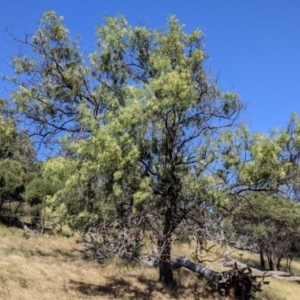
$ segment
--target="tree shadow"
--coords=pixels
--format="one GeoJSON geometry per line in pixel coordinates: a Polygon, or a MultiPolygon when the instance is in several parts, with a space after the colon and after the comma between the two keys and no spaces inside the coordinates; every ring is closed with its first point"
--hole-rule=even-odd
{"type": "Polygon", "coordinates": [[[124,299],[124,297],[129,297],[133,299],[152,299],[151,293],[152,294],[151,288],[146,290],[144,290],[138,287],[133,285],[130,280],[126,280],[122,278],[109,277],[105,285],[97,285],[80,281],[70,280],[70,287],[75,290],[87,296],[105,296],[112,297],[112,299],[120,299],[118,298],[124,299]]]}
{"type": "Polygon", "coordinates": [[[157,280],[147,278],[145,275],[133,275],[127,274],[126,278],[117,278],[113,276],[107,277],[107,280],[105,284],[93,284],[81,281],[70,280],[70,288],[86,296],[97,296],[108,297],[112,299],[137,299],[144,300],[157,299],[158,294],[163,295],[168,295],[172,299],[199,299],[204,296],[208,299],[220,299],[208,286],[203,286],[203,281],[199,277],[196,282],[192,282],[186,286],[176,284],[171,287],[166,287],[157,280]]]}
{"type": "MultiPolygon", "coordinates": [[[[18,228],[23,229],[23,227],[25,223],[21,222],[18,217],[14,216],[6,216],[0,215],[0,223],[8,227],[14,227],[18,228]]],[[[28,225],[27,222],[26,225],[28,225]]]]}

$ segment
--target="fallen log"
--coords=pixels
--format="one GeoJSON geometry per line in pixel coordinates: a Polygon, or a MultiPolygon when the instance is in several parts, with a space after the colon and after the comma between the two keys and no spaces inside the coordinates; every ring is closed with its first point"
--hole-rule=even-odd
{"type": "Polygon", "coordinates": [[[203,265],[194,263],[190,261],[184,257],[180,257],[172,261],[173,268],[177,268],[184,267],[200,275],[207,280],[222,297],[228,297],[231,299],[240,299],[245,300],[250,299],[257,292],[262,291],[262,286],[269,283],[269,281],[264,281],[264,276],[261,281],[257,282],[257,278],[261,278],[258,276],[253,276],[251,269],[247,267],[242,269],[237,267],[237,264],[235,264],[233,269],[231,270],[219,273],[207,268],[203,265]]]}
{"type": "MultiPolygon", "coordinates": [[[[250,268],[238,268],[237,264],[235,264],[233,269],[228,271],[219,273],[207,268],[202,264],[197,264],[191,261],[184,257],[179,257],[171,262],[173,269],[177,269],[183,267],[193,272],[198,274],[206,280],[222,297],[227,297],[230,299],[236,299],[247,300],[252,298],[250,297],[257,292],[262,291],[262,286],[269,283],[268,281],[264,281],[264,276],[258,283],[257,278],[261,278],[261,276],[253,276],[250,268]]],[[[120,257],[135,261],[148,266],[158,266],[158,258],[151,257],[151,262],[143,260],[125,251],[121,251],[119,254],[120,257]]]]}
{"type": "MultiPolygon", "coordinates": [[[[260,276],[265,277],[272,277],[281,280],[296,282],[300,283],[300,277],[292,276],[291,275],[291,274],[287,272],[277,271],[262,271],[255,268],[250,267],[251,270],[260,276]]],[[[241,269],[246,267],[248,266],[228,256],[226,256],[223,264],[225,266],[233,266],[236,264],[239,269],[241,269]]]]}
{"type": "Polygon", "coordinates": [[[197,264],[190,261],[184,257],[180,257],[172,261],[172,266],[175,270],[181,267],[184,267],[196,273],[197,273],[203,277],[208,281],[211,283],[215,283],[219,281],[220,273],[218,273],[212,270],[207,268],[203,265],[201,264],[197,264]]]}

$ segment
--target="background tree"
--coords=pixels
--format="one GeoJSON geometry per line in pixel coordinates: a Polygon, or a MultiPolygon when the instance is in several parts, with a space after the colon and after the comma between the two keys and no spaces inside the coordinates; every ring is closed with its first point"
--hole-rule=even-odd
{"type": "MultiPolygon", "coordinates": [[[[21,194],[25,189],[25,173],[20,163],[16,161],[8,159],[0,160],[0,212],[2,212],[4,202],[12,203],[13,201],[22,202],[21,194]]],[[[10,212],[12,210],[11,205],[6,209],[10,212]]]]}
{"type": "Polygon", "coordinates": [[[40,174],[37,173],[32,176],[32,178],[26,185],[24,193],[22,195],[28,205],[29,205],[32,222],[31,222],[34,227],[41,225],[44,221],[43,210],[45,209],[46,205],[45,201],[47,197],[52,196],[57,190],[55,186],[49,182],[48,182],[41,178],[40,174]]]}
{"type": "Polygon", "coordinates": [[[11,204],[14,202],[19,203],[15,208],[16,210],[23,201],[22,194],[25,190],[25,186],[29,179],[28,175],[33,171],[35,162],[35,152],[29,139],[26,133],[18,130],[15,121],[8,112],[8,105],[6,101],[2,100],[0,102],[0,138],[1,142],[0,149],[0,212],[2,211],[4,203],[10,203],[9,207],[6,208],[8,212],[12,212],[12,208],[11,204]]]}
{"type": "Polygon", "coordinates": [[[228,238],[237,247],[246,248],[256,251],[261,254],[261,267],[265,269],[264,255],[268,257],[269,268],[273,270],[280,267],[280,262],[283,257],[288,258],[299,255],[297,241],[299,222],[299,215],[298,206],[294,203],[297,199],[299,171],[299,142],[299,118],[293,113],[286,129],[274,131],[269,135],[264,135],[257,133],[250,135],[246,127],[242,127],[235,133],[231,131],[226,133],[224,139],[226,145],[222,150],[223,168],[218,169],[217,174],[223,183],[230,181],[229,193],[231,200],[222,207],[225,219],[229,220],[227,228],[228,238]]]}
{"type": "Polygon", "coordinates": [[[266,256],[268,264],[270,270],[280,270],[281,266],[281,259],[286,258],[289,267],[291,258],[295,255],[300,255],[295,253],[296,246],[299,235],[300,214],[298,206],[292,202],[285,199],[281,199],[265,194],[257,194],[242,201],[237,209],[233,213],[231,220],[234,230],[235,237],[232,241],[238,242],[236,245],[260,254],[261,262],[261,268],[266,269],[264,256],[266,256]]]}

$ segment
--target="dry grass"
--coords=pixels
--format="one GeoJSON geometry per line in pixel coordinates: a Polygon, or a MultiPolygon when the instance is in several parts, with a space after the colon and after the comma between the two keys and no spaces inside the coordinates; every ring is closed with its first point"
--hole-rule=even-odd
{"type": "MultiPolygon", "coordinates": [[[[116,259],[104,264],[86,261],[86,256],[82,249],[82,244],[78,242],[80,237],[67,237],[46,235],[42,237],[30,237],[23,231],[13,228],[6,228],[0,224],[0,299],[11,300],[37,300],[96,299],[138,299],[155,299],[159,300],[180,299],[210,299],[210,300],[219,298],[210,294],[204,282],[196,275],[182,268],[174,273],[178,284],[176,288],[167,289],[157,281],[158,274],[156,269],[143,267],[116,259]]],[[[263,297],[274,300],[294,300],[299,299],[298,291],[300,285],[271,279],[271,285],[264,287],[263,297]]],[[[188,257],[192,258],[192,245],[182,244],[174,246],[174,256],[189,253],[188,257]]],[[[219,271],[219,262],[207,263],[207,266],[219,271]]],[[[213,259],[212,255],[206,259],[213,259]]],[[[244,258],[249,255],[245,253],[244,258]]]]}
{"type": "MultiPolygon", "coordinates": [[[[259,294],[259,296],[270,300],[300,300],[299,290],[300,292],[300,284],[293,282],[289,282],[282,280],[278,280],[270,277],[265,279],[270,281],[270,285],[263,286],[263,292],[259,294]]],[[[236,251],[231,254],[234,258],[250,266],[255,267],[259,269],[259,255],[244,251],[236,251]]],[[[293,261],[291,265],[291,273],[295,276],[300,276],[300,262],[293,261]]],[[[282,260],[282,271],[287,271],[285,262],[282,260]]]]}
{"type": "Polygon", "coordinates": [[[196,275],[182,269],[174,273],[178,283],[178,287],[168,290],[157,281],[158,274],[156,269],[146,268],[116,259],[104,264],[100,264],[93,262],[87,262],[81,243],[76,243],[76,237],[69,238],[58,236],[29,237],[25,232],[14,228],[6,228],[0,224],[0,298],[7,300],[35,300],[94,299],[128,299],[162,299],[215,299],[207,294],[207,290],[196,275]]]}

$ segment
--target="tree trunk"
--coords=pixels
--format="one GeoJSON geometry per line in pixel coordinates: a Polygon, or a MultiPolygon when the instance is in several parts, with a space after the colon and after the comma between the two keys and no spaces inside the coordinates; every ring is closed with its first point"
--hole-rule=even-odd
{"type": "Polygon", "coordinates": [[[172,285],[174,283],[173,272],[171,262],[171,234],[173,230],[173,212],[174,206],[171,201],[165,212],[164,221],[163,234],[159,237],[158,242],[158,249],[160,254],[159,259],[160,259],[159,264],[159,280],[168,286],[172,285]]]}
{"type": "Polygon", "coordinates": [[[272,255],[267,255],[268,265],[269,263],[269,269],[270,271],[274,270],[274,266],[272,258],[272,255]]]}
{"type": "Polygon", "coordinates": [[[287,260],[286,258],[287,262],[286,265],[288,273],[289,272],[291,272],[291,267],[292,259],[293,259],[292,255],[288,255],[287,260]]]}
{"type": "Polygon", "coordinates": [[[260,249],[260,266],[262,270],[265,270],[266,269],[265,265],[264,254],[262,249],[260,249]]]}
{"type": "Polygon", "coordinates": [[[275,271],[280,271],[281,267],[281,258],[278,258],[277,262],[276,267],[277,270],[275,271]]]}
{"type": "Polygon", "coordinates": [[[168,286],[172,285],[174,283],[173,272],[171,262],[171,243],[170,238],[164,237],[158,240],[158,248],[161,252],[159,262],[159,280],[168,286]]]}
{"type": "Polygon", "coordinates": [[[2,213],[3,199],[1,197],[0,202],[0,215],[2,213]]]}

